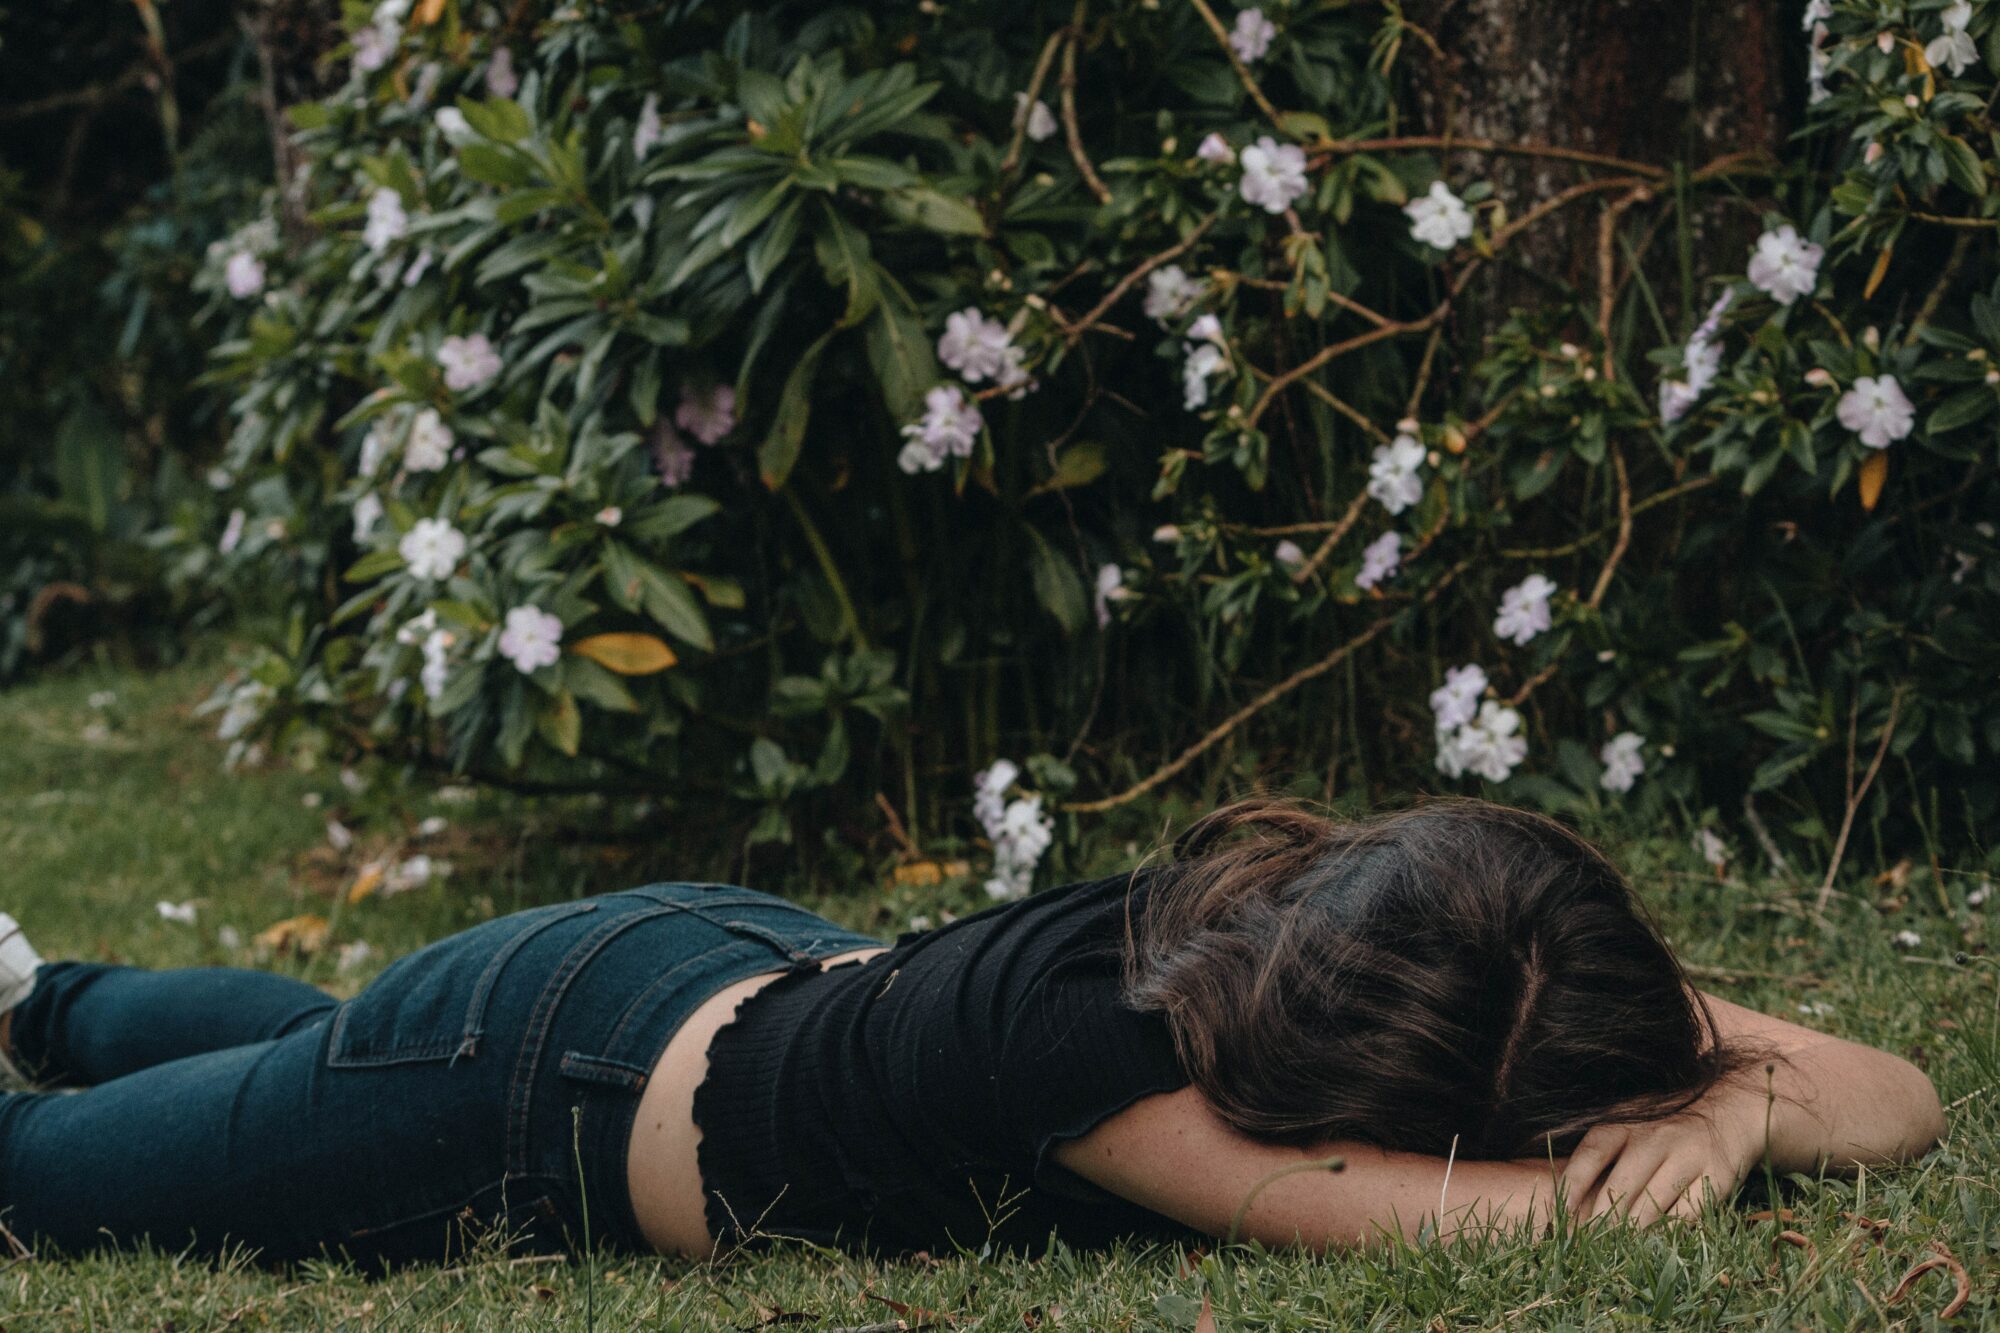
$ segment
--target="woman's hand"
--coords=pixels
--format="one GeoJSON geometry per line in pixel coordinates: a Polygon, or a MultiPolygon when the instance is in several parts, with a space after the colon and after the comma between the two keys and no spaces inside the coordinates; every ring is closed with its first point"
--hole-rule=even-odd
{"type": "Polygon", "coordinates": [[[1769,1106],[1765,1093],[1738,1083],[1724,1082],[1683,1113],[1664,1120],[1627,1124],[1604,1124],[1591,1129],[1580,1142],[1562,1174],[1562,1189],[1567,1212],[1579,1222],[1613,1214],[1642,1226],[1667,1216],[1695,1217],[1709,1198],[1729,1196],[1764,1157],[1769,1106]]]}

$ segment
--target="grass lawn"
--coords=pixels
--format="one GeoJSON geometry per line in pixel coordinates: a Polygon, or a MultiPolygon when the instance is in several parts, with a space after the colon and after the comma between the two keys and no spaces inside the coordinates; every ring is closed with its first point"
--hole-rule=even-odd
{"type": "MultiPolygon", "coordinates": [[[[1221,1329],[1729,1326],[1816,1329],[1932,1326],[1955,1292],[1949,1265],[1921,1273],[1891,1305],[1903,1275],[1943,1251],[1964,1267],[1972,1295],[1952,1327],[2000,1327],[2000,992],[1986,913],[1965,906],[1977,878],[1908,871],[1838,901],[1830,930],[1807,922],[1794,885],[1717,879],[1675,840],[1624,844],[1618,851],[1708,990],[1905,1054],[1927,1068],[1950,1106],[1947,1144],[1918,1167],[1841,1182],[1780,1181],[1784,1217],[1757,1219],[1758,1200],[1718,1212],[1704,1226],[1637,1233],[1622,1229],[1317,1259],[1232,1252],[1196,1261],[1158,1250],[995,1259],[970,1254],[888,1264],[795,1247],[705,1265],[604,1256],[592,1261],[518,1263],[497,1254],[372,1282],[331,1263],[282,1271],[155,1253],[67,1261],[0,1259],[0,1331],[445,1328],[844,1329],[1191,1329],[1206,1289],[1221,1329]],[[1917,931],[1921,944],[1896,947],[1900,930],[1917,931]]],[[[247,963],[283,969],[347,995],[388,960],[432,937],[516,907],[664,877],[707,877],[713,867],[674,862],[666,839],[620,844],[578,833],[572,811],[347,790],[334,771],[223,773],[211,721],[190,716],[214,676],[213,664],[148,676],[85,672],[0,695],[0,907],[20,917],[44,954],[152,964],[247,963]],[[421,889],[349,897],[369,862],[400,863],[421,852],[454,868],[421,889]],[[257,938],[276,923],[303,916],[326,923],[288,932],[306,951],[257,938]],[[192,924],[161,915],[160,902],[194,905],[192,924]],[[354,837],[343,850],[329,844],[329,818],[354,837]]],[[[880,934],[935,906],[910,889],[835,898],[822,910],[880,934]]]]}

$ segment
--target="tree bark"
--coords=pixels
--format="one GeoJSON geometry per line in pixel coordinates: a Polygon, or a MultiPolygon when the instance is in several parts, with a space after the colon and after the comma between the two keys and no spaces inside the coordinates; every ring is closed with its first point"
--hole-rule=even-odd
{"type": "MultiPolygon", "coordinates": [[[[1787,129],[1785,55],[1798,31],[1797,5],[1774,0],[1410,0],[1408,16],[1436,37],[1450,78],[1432,80],[1421,100],[1431,132],[1586,149],[1664,166],[1678,160],[1694,168],[1731,152],[1776,153],[1787,129]]],[[[1509,306],[1547,298],[1535,276],[1593,290],[1599,205],[1569,209],[1517,241],[1512,260],[1480,283],[1481,324],[1496,321],[1509,306]]],[[[1577,166],[1547,159],[1463,155],[1449,165],[1452,181],[1490,180],[1513,217],[1584,177],[1577,166]]],[[[1715,254],[1715,268],[1738,267],[1741,258],[1727,240],[1756,231],[1756,218],[1745,210],[1708,206],[1696,215],[1697,254],[1715,254]]],[[[1685,297],[1675,279],[1666,292],[1685,297]]]]}

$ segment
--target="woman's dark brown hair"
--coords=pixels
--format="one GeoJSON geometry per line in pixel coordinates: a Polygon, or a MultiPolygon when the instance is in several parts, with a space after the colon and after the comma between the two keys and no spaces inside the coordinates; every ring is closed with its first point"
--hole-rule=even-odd
{"type": "Polygon", "coordinates": [[[1617,870],[1592,845],[1553,820],[1477,800],[1441,800],[1363,821],[1336,821],[1293,801],[1251,799],[1220,808],[1184,831],[1171,863],[1153,869],[1127,939],[1124,994],[1133,1007],[1164,1014],[1190,1077],[1228,1123],[1251,1135],[1292,1144],[1352,1138],[1399,1150],[1493,1159],[1564,1152],[1593,1123],[1658,1118],[1683,1110],[1739,1063],[1617,870]]]}

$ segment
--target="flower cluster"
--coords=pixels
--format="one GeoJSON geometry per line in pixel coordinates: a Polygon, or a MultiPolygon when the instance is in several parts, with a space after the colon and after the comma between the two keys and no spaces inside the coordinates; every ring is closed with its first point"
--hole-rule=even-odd
{"type": "Polygon", "coordinates": [[[1000,758],[975,776],[974,815],[995,850],[993,872],[984,886],[989,896],[997,900],[1012,900],[1026,896],[1032,886],[1033,871],[1053,840],[1053,818],[1042,809],[1043,797],[1037,792],[1010,798],[1008,794],[1020,775],[1017,765],[1000,758]]]}
{"type": "Polygon", "coordinates": [[[1214,314],[1207,314],[1196,320],[1188,329],[1184,350],[1186,358],[1183,369],[1184,405],[1188,411],[1196,411],[1207,404],[1209,397],[1209,379],[1230,367],[1226,338],[1219,319],[1214,314]]]}
{"type": "Polygon", "coordinates": [[[1704,319],[1685,345],[1681,355],[1683,373],[1678,378],[1664,378],[1659,385],[1659,410],[1662,421],[1670,425],[1685,415],[1713,383],[1720,371],[1722,352],[1720,341],[1722,318],[1732,302],[1733,292],[1725,291],[1711,306],[1704,319]]]}
{"type": "Polygon", "coordinates": [[[983,416],[958,385],[939,385],[929,390],[925,397],[926,411],[922,418],[901,428],[906,441],[898,455],[898,466],[907,473],[938,470],[951,457],[965,458],[970,456],[984,427],[983,416]]]}

